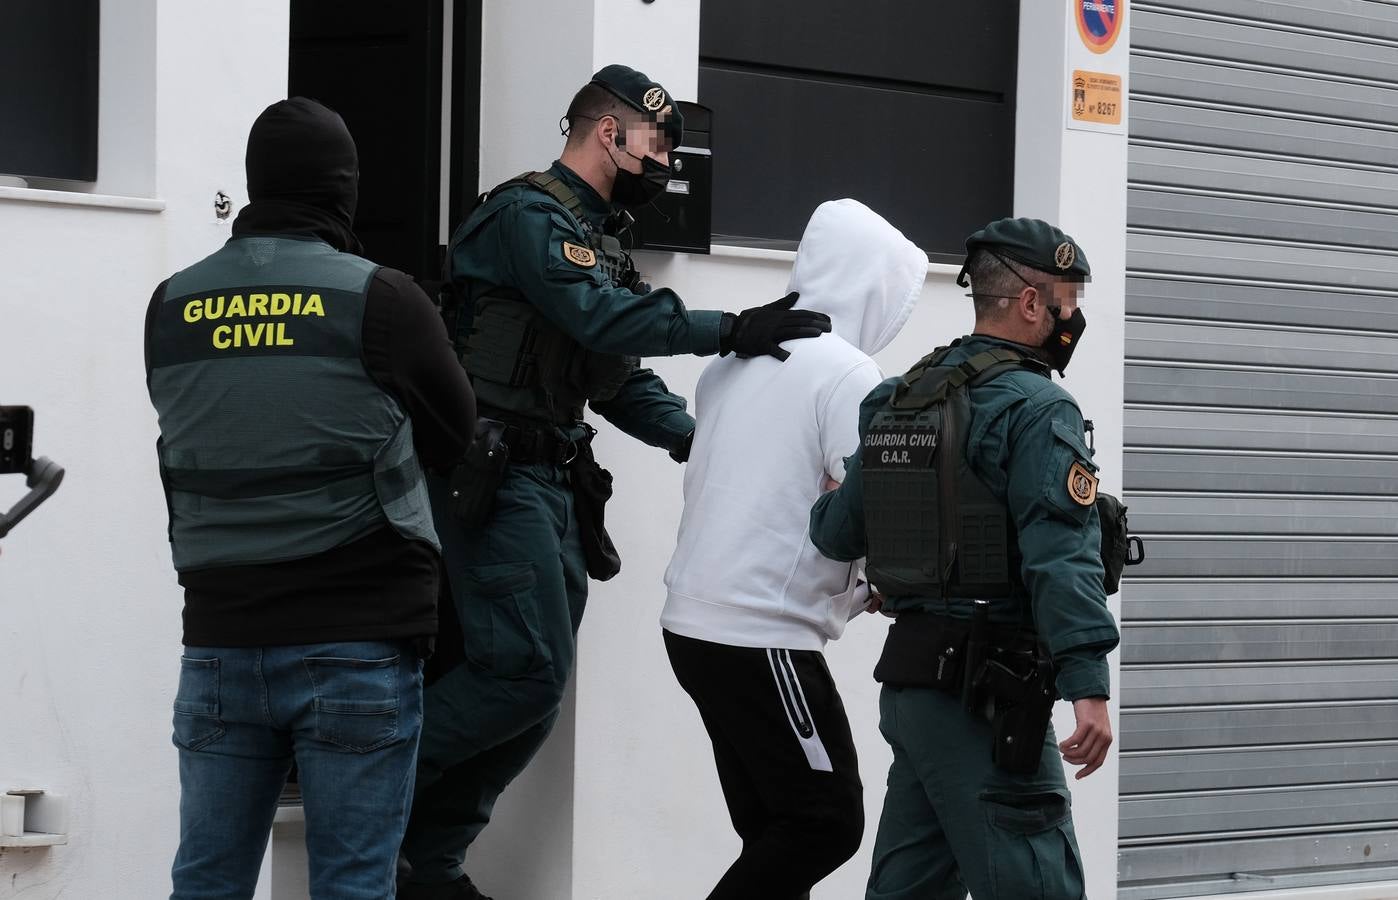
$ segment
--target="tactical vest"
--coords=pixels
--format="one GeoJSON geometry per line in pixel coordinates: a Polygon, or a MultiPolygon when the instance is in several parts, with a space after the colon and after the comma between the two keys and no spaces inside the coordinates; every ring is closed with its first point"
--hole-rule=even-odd
{"type": "Polygon", "coordinates": [[[282,561],[310,556],[355,541],[387,523],[405,537],[438,545],[410,421],[397,402],[371,379],[361,358],[365,299],[377,265],[314,240],[283,237],[249,237],[229,241],[221,250],[170,279],[155,315],[149,338],[149,391],[160,421],[159,461],[168,504],[176,570],[282,561]]]}
{"type": "MultiPolygon", "coordinates": [[[[457,330],[457,349],[484,408],[564,425],[581,421],[586,401],[611,399],[640,364],[638,357],[590,352],[543,316],[521,291],[505,286],[488,286],[466,298],[471,319],[457,330]]],[[[577,223],[607,277],[617,286],[631,288],[638,281],[631,260],[615,236],[605,235],[582,216],[582,200],[565,182],[550,173],[525,173],[498,186],[486,196],[485,202],[506,188],[522,184],[549,195],[577,223]]]]}
{"type": "Polygon", "coordinates": [[[1046,375],[1043,364],[1007,348],[989,349],[959,364],[943,365],[951,348],[942,348],[909,370],[888,403],[872,417],[862,445],[864,504],[868,549],[866,571],[871,583],[887,596],[926,598],[1001,598],[1027,595],[1022,581],[1016,529],[1004,501],[997,498],[969,466],[964,452],[971,419],[969,387],[983,384],[1008,371],[1024,367],[1046,375]]]}

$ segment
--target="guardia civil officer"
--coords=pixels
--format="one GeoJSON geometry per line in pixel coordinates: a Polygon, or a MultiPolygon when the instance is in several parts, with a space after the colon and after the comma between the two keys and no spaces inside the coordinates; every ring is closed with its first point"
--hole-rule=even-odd
{"type": "Polygon", "coordinates": [[[825,555],[845,561],[867,556],[867,575],[896,617],[874,676],[881,681],[881,730],[894,753],[866,896],[869,900],[944,898],[1075,900],[1084,895],[1083,876],[1059,754],[1085,777],[1102,765],[1111,743],[1107,654],[1118,642],[1118,629],[1106,605],[1096,498],[1097,476],[1077,402],[1049,376],[1066,368],[1086,325],[1076,299],[1091,270],[1080,246],[1058,229],[1034,219],[1005,219],[971,235],[960,284],[969,273],[976,312],[976,330],[876,388],[860,407],[860,450],[849,460],[843,486],[818,500],[811,515],[811,539],[825,555]],[[1078,727],[1058,745],[1048,720],[1055,694],[1072,702],[1078,727]]]}
{"type": "Polygon", "coordinates": [[[295,759],[304,803],[311,898],[379,900],[393,894],[398,845],[406,822],[421,722],[421,650],[435,633],[439,556],[422,465],[449,466],[469,446],[475,428],[474,399],[432,302],[406,275],[363,259],[352,228],[359,175],[355,144],[339,115],[311,100],[295,98],[268,106],[251,128],[246,160],[249,199],[223,248],[158,285],[147,310],[145,341],[148,389],[160,421],[158,455],[169,511],[174,564],[184,591],[184,652],[173,712],[181,782],[180,844],[173,868],[173,900],[252,897],[280,791],[295,759]]]}
{"type": "Polygon", "coordinates": [[[681,141],[683,119],[666,89],[631,68],[614,64],[601,70],[575,96],[566,114],[568,138],[561,157],[544,173],[529,173],[496,187],[457,229],[450,247],[450,277],[461,306],[455,336],[487,424],[458,481],[433,484],[433,506],[464,641],[465,660],[427,688],[416,798],[403,850],[412,878],[399,889],[401,898],[482,897],[462,870],[465,850],[485,826],[498,796],[537,751],[556,719],[574,657],[575,637],[584,611],[588,576],[604,579],[616,573],[618,560],[603,527],[601,508],[610,492],[610,476],[592,460],[585,405],[632,436],[684,460],[695,428],[685,404],[653,373],[638,366],[638,356],[730,353],[786,358],[780,342],[830,331],[828,316],[792,307],[796,295],[739,314],[688,310],[673,291],[641,284],[618,236],[621,210],[647,203],[665,189],[670,175],[668,152],[681,141]]]}

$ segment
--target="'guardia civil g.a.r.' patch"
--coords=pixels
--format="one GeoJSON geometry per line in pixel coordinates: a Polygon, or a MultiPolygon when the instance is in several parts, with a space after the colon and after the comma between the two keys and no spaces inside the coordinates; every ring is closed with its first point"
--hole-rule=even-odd
{"type": "Polygon", "coordinates": [[[870,428],[863,441],[863,459],[866,466],[873,468],[904,469],[924,469],[930,466],[937,446],[938,434],[936,427],[931,425],[896,425],[870,428]]]}

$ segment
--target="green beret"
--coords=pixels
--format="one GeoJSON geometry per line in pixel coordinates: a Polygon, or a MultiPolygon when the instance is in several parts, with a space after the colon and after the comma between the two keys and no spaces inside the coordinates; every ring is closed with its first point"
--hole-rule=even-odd
{"type": "MultiPolygon", "coordinates": [[[[967,253],[967,266],[977,250],[983,249],[1023,264],[1044,273],[1076,280],[1087,280],[1091,273],[1086,254],[1074,239],[1059,229],[1041,220],[1029,218],[1004,218],[991,223],[967,238],[965,245],[967,253]]],[[[965,286],[965,267],[957,281],[965,286]]]]}
{"type": "Polygon", "coordinates": [[[656,122],[669,139],[672,146],[679,146],[683,135],[683,118],[672,97],[660,84],[649,79],[645,74],[624,65],[613,64],[605,67],[593,75],[591,82],[603,88],[650,120],[656,122]]]}

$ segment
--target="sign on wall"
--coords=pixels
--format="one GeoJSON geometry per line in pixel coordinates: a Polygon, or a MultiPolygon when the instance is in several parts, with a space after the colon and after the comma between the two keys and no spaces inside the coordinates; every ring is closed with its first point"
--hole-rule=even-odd
{"type": "Polygon", "coordinates": [[[1118,75],[1080,70],[1073,70],[1073,91],[1071,115],[1074,121],[1111,125],[1121,125],[1123,119],[1122,80],[1118,75]]]}
{"type": "Polygon", "coordinates": [[[1068,0],[1068,13],[1074,21],[1068,31],[1069,76],[1065,88],[1068,92],[1067,127],[1071,129],[1119,134],[1125,131],[1125,76],[1129,63],[1129,41],[1117,43],[1127,29],[1127,0],[1068,0]]]}

